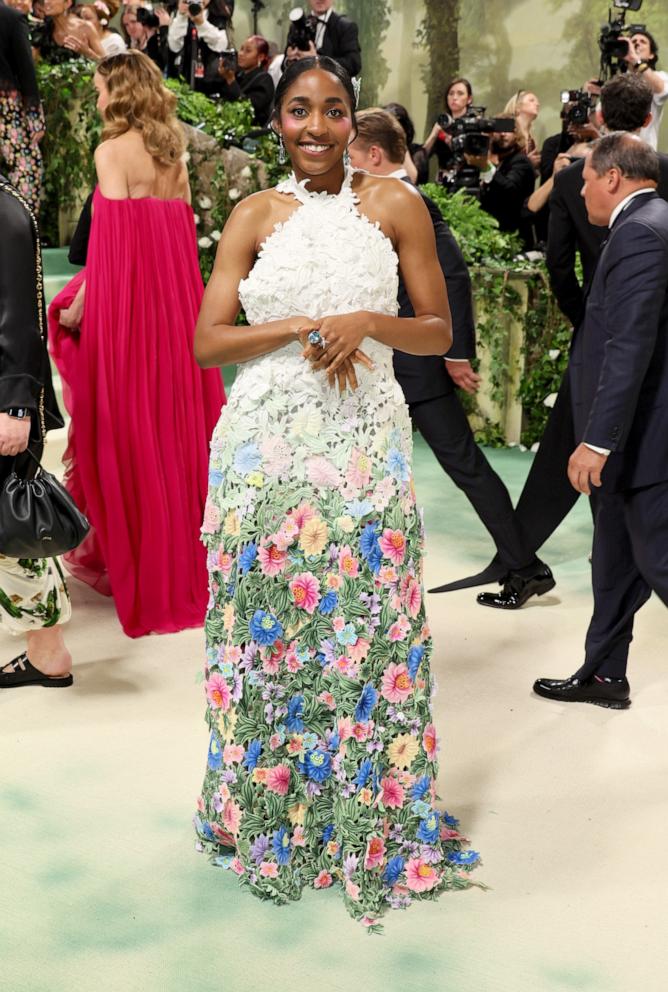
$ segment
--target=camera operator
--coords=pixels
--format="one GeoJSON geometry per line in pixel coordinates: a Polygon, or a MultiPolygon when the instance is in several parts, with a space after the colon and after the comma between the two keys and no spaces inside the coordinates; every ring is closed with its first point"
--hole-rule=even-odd
{"type": "Polygon", "coordinates": [[[211,84],[211,97],[217,96],[224,101],[250,100],[253,106],[256,124],[262,128],[267,124],[271,113],[274,95],[274,83],[267,69],[269,62],[269,44],[266,39],[259,35],[253,35],[244,41],[238,52],[224,53],[220,58],[218,70],[220,81],[211,84]]]}
{"type": "MultiPolygon", "coordinates": [[[[530,227],[523,218],[523,209],[525,202],[533,193],[535,182],[533,166],[521,146],[521,138],[516,130],[493,134],[488,152],[478,155],[465,154],[466,163],[480,170],[480,205],[499,222],[500,231],[519,233],[525,245],[530,248],[532,241],[530,227]],[[497,165],[492,164],[491,156],[496,159],[497,165]]],[[[497,120],[513,120],[513,114],[499,114],[497,120]]]]}
{"type": "Polygon", "coordinates": [[[217,81],[220,54],[229,48],[228,36],[226,28],[230,18],[230,7],[221,0],[179,0],[176,11],[171,18],[168,31],[168,44],[170,52],[169,75],[183,78],[193,89],[203,92],[209,91],[211,82],[217,81]]]}
{"type": "Polygon", "coordinates": [[[121,27],[122,33],[129,48],[144,52],[159,67],[162,73],[166,70],[168,61],[167,34],[167,27],[169,23],[169,14],[162,8],[152,9],[143,5],[128,5],[123,12],[121,20],[121,27]]]}
{"type": "Polygon", "coordinates": [[[357,24],[348,18],[338,14],[333,9],[333,0],[310,0],[310,9],[300,21],[292,17],[301,8],[295,8],[291,14],[292,25],[288,37],[285,58],[285,63],[298,59],[319,55],[331,57],[345,68],[352,77],[359,76],[362,68],[362,63],[357,24]]]}
{"type": "Polygon", "coordinates": [[[628,42],[628,50],[624,58],[629,71],[642,76],[652,90],[652,118],[649,124],[641,130],[640,137],[656,150],[658,144],[659,130],[664,103],[668,98],[668,73],[656,69],[658,58],[658,46],[652,35],[648,32],[636,32],[629,38],[625,38],[628,42]]]}
{"type": "Polygon", "coordinates": [[[470,115],[473,101],[473,93],[472,86],[468,79],[458,78],[451,81],[446,89],[444,98],[445,112],[434,125],[422,148],[422,154],[427,161],[435,154],[437,158],[439,173],[438,181],[441,181],[442,174],[452,168],[455,158],[452,148],[452,135],[443,129],[448,117],[455,121],[470,115]]]}

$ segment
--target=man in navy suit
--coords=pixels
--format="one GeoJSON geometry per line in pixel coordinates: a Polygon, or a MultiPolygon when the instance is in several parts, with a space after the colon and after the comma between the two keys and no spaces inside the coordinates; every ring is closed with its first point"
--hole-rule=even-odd
{"type": "MultiPolygon", "coordinates": [[[[554,583],[550,570],[527,548],[516,520],[509,494],[502,480],[493,470],[475,440],[455,387],[474,393],[481,379],[472,368],[471,361],[475,356],[475,333],[470,276],[461,251],[435,203],[416,189],[416,195],[421,195],[429,211],[435,235],[439,260],[445,277],[453,323],[453,344],[446,356],[412,356],[399,351],[394,351],[394,372],[403,390],[414,426],[418,429],[453,482],[465,493],[496,544],[498,556],[507,571],[515,570],[549,585],[554,583]]],[[[353,165],[374,174],[411,182],[403,167],[406,151],[405,134],[397,119],[385,110],[361,111],[357,116],[358,134],[349,149],[353,165]]],[[[413,316],[413,308],[401,279],[398,298],[400,316],[413,316]]]]}
{"type": "Polygon", "coordinates": [[[635,614],[654,591],[668,606],[668,205],[656,192],[660,175],[658,154],[637,136],[618,131],[599,140],[585,161],[583,194],[590,222],[610,228],[585,303],[584,317],[574,332],[569,368],[576,447],[569,460],[568,476],[574,491],[592,496],[595,523],[592,563],[594,610],[586,639],[584,663],[571,679],[538,679],[533,688],[538,695],[563,701],[586,702],[623,710],[630,705],[629,685],[625,673],[635,614]]]}

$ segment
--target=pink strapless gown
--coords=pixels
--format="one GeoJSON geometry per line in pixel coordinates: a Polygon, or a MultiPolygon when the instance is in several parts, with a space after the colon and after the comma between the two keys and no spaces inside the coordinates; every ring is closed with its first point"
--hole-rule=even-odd
{"type": "Polygon", "coordinates": [[[208,596],[205,551],[199,539],[207,488],[209,440],[225,399],[219,370],[200,371],[193,357],[193,336],[203,291],[198,262],[193,211],[184,201],[152,198],[108,200],[96,189],[86,269],[77,275],[54,300],[49,309],[50,349],[63,381],[64,400],[71,417],[68,449],[65,456],[67,487],[92,524],[92,532],[79,548],[65,556],[71,574],[113,598],[125,633],[134,638],[151,632],[166,633],[203,625],[208,596]],[[60,310],[69,307],[85,277],[86,285],[84,314],[80,336],[59,324],[60,310]]]}

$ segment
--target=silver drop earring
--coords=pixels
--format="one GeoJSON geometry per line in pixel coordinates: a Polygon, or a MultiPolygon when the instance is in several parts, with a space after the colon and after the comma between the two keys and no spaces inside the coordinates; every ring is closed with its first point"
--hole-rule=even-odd
{"type": "Polygon", "coordinates": [[[287,158],[285,148],[283,141],[282,135],[279,135],[279,141],[278,162],[281,164],[286,164],[287,158]]]}
{"type": "Polygon", "coordinates": [[[344,169],[347,171],[350,167],[351,163],[349,152],[347,146],[343,158],[344,169]]]}

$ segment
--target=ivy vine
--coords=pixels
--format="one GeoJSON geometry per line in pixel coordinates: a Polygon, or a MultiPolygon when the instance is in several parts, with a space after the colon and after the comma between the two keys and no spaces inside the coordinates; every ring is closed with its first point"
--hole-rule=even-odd
{"type": "MultiPolygon", "coordinates": [[[[484,388],[494,403],[503,405],[509,377],[516,371],[508,367],[507,338],[509,323],[514,321],[523,325],[523,353],[524,367],[518,392],[523,408],[522,444],[529,447],[540,441],[549,413],[550,398],[556,393],[567,364],[571,332],[570,326],[559,310],[552,294],[544,261],[528,261],[520,256],[521,245],[517,236],[499,231],[497,221],[483,210],[475,199],[462,190],[452,195],[436,184],[426,184],[423,189],[437,204],[457,241],[472,272],[478,343],[489,355],[489,379],[484,388]],[[527,292],[526,303],[512,283],[513,275],[525,280],[527,292]]],[[[468,410],[484,425],[477,433],[478,440],[492,446],[504,446],[502,426],[483,417],[474,398],[462,393],[468,410]]]]}

